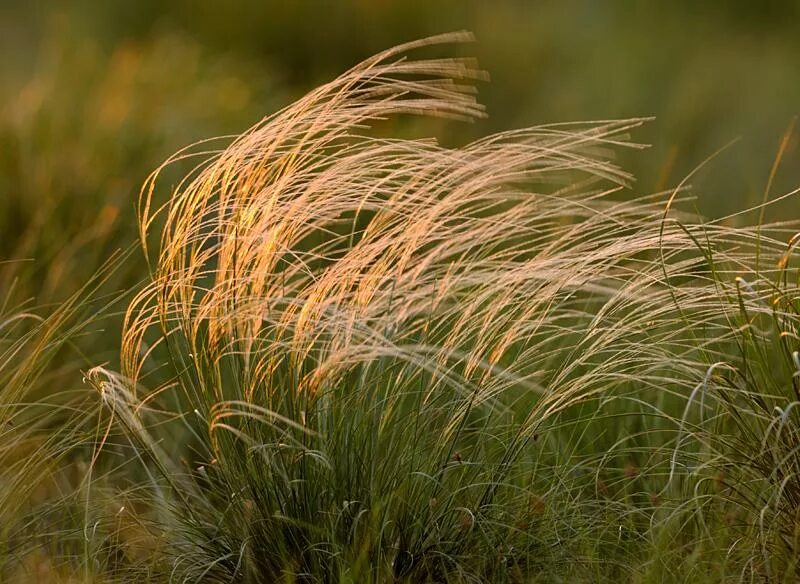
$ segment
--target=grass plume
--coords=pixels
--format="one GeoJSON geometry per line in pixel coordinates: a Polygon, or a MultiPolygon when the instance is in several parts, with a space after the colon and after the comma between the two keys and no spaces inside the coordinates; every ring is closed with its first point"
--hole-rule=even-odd
{"type": "Polygon", "coordinates": [[[644,119],[546,125],[495,134],[460,147],[444,147],[433,140],[378,137],[369,126],[397,116],[435,116],[470,121],[484,116],[471,83],[486,78],[471,59],[409,58],[411,51],[470,39],[461,32],[408,43],[370,58],[248,130],[219,151],[211,140],[176,153],[146,181],[139,202],[140,238],[151,276],[125,312],[120,373],[98,366],[85,376],[103,409],[91,458],[97,489],[114,490],[113,449],[140,462],[129,496],[146,509],[147,533],[168,543],[149,561],[126,549],[120,562],[93,563],[97,577],[210,582],[525,582],[567,574],[582,581],[606,578],[709,576],[714,560],[674,566],[653,559],[622,573],[605,558],[657,545],[665,557],[679,557],[689,536],[731,556],[733,569],[754,577],[795,571],[796,533],[798,359],[797,289],[791,223],[732,229],[676,210],[683,190],[633,199],[620,195],[633,179],[612,162],[615,150],[639,147],[627,137],[644,119]],[[158,176],[171,164],[190,161],[197,165],[163,201],[158,176]],[[734,521],[712,521],[719,506],[743,509],[734,521]],[[630,421],[614,436],[603,425],[622,417],[630,421]]]}

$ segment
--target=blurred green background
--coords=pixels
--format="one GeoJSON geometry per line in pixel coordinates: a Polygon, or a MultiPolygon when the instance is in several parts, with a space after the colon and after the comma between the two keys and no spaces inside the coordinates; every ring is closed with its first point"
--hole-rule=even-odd
{"type": "MultiPolygon", "coordinates": [[[[488,107],[489,119],[470,125],[433,122],[423,130],[456,144],[493,131],[543,123],[652,115],[657,118],[633,137],[653,148],[624,153],[619,161],[639,178],[634,193],[647,193],[672,187],[709,155],[736,138],[740,139],[692,178],[701,212],[716,219],[760,202],[779,143],[800,107],[800,1],[771,0],[715,2],[634,0],[607,2],[592,0],[413,1],[361,0],[263,2],[171,0],[42,2],[32,0],[0,3],[0,234],[0,290],[10,290],[16,279],[13,297],[50,303],[81,284],[114,249],[128,247],[135,239],[134,201],[143,178],[164,158],[185,144],[214,135],[236,133],[365,57],[397,43],[445,31],[469,29],[479,42],[447,52],[476,55],[493,80],[480,86],[480,98],[488,107]]],[[[800,184],[800,151],[793,137],[772,190],[776,196],[800,184]]],[[[120,289],[144,277],[142,262],[133,259],[114,281],[120,289]]],[[[797,218],[797,210],[788,203],[771,208],[767,219],[797,218]]]]}

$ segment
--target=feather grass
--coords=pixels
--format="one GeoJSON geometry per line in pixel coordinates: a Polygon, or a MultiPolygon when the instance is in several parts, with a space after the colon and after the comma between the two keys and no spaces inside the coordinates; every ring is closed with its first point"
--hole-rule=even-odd
{"type": "Polygon", "coordinates": [[[675,210],[685,196],[683,189],[631,200],[619,194],[633,179],[611,161],[615,149],[639,147],[627,137],[644,119],[548,125],[496,134],[455,149],[432,141],[374,137],[368,126],[392,116],[419,115],[471,120],[484,116],[471,84],[486,77],[471,59],[409,59],[411,50],[471,39],[459,32],[409,43],[376,55],[256,125],[217,152],[211,140],[179,152],[152,174],[139,201],[140,242],[150,267],[150,281],[129,304],[124,323],[120,373],[101,365],[85,374],[102,412],[93,443],[94,490],[87,488],[86,514],[103,518],[104,488],[131,471],[107,466],[114,447],[140,463],[137,487],[128,491],[147,542],[163,539],[157,559],[112,562],[120,511],[104,520],[109,534],[86,538],[103,562],[87,551],[86,573],[137,581],[265,582],[525,582],[565,577],[581,580],[666,579],[789,574],[795,570],[797,453],[798,309],[791,223],[733,229],[675,210]],[[158,178],[171,163],[196,162],[195,169],[162,201],[158,178]],[[686,552],[694,544],[704,557],[668,563],[686,552]],[[632,559],[644,549],[654,558],[636,565],[632,559]]]}

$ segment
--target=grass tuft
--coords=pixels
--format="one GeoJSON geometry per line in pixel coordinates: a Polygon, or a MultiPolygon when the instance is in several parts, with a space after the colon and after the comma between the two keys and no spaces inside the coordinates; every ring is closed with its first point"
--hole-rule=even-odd
{"type": "MultiPolygon", "coordinates": [[[[59,569],[88,581],[273,582],[406,582],[665,581],[791,578],[797,574],[800,490],[800,303],[796,223],[731,228],[681,211],[684,189],[638,198],[624,192],[634,179],[612,161],[616,150],[640,147],[627,136],[645,119],[547,125],[495,134],[460,147],[445,147],[431,139],[390,139],[370,128],[389,119],[420,115],[471,121],[485,116],[472,84],[487,77],[470,58],[411,58],[411,52],[472,40],[466,32],[415,41],[378,54],[252,127],[219,150],[220,141],[204,141],[174,154],[148,178],[139,200],[139,234],[150,277],[126,308],[119,368],[107,364],[86,369],[87,393],[26,426],[15,442],[32,441],[36,462],[76,456],[84,476],[30,516],[49,518],[63,543],[59,569]],[[164,197],[159,176],[178,163],[194,168],[164,197]],[[44,439],[41,432],[66,410],[63,431],[44,439]]],[[[77,331],[59,315],[73,310],[68,302],[56,315],[0,346],[0,381],[6,379],[0,421],[17,422],[16,409],[54,351],[77,331]]],[[[20,460],[8,492],[21,488],[28,462],[20,460]]],[[[27,316],[0,318],[0,334],[6,334],[27,316]]],[[[12,552],[17,567],[41,551],[12,552]]],[[[27,523],[20,542],[34,542],[27,523]]]]}

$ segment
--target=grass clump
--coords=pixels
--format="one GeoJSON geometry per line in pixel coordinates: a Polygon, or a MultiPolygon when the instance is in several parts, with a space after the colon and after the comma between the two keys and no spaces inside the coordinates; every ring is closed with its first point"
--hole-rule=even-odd
{"type": "Polygon", "coordinates": [[[0,579],[5,582],[47,581],[52,582],[69,582],[83,549],[76,535],[86,517],[76,502],[87,484],[88,459],[83,457],[92,438],[95,408],[80,379],[86,359],[77,348],[77,341],[98,325],[111,300],[97,293],[112,275],[117,258],[110,261],[85,285],[56,307],[20,306],[11,304],[12,290],[0,307],[0,458],[3,471],[0,481],[0,579]]]}
{"type": "MultiPolygon", "coordinates": [[[[673,210],[683,191],[629,200],[618,194],[632,179],[609,160],[643,119],[550,125],[497,134],[454,149],[431,140],[378,137],[368,127],[393,116],[422,115],[471,120],[484,116],[470,83],[485,76],[470,59],[408,59],[408,52],[469,37],[453,33],[383,51],[255,126],[221,149],[208,141],[175,154],[147,180],[139,201],[139,233],[150,274],[126,311],[119,371],[109,364],[86,371],[96,401],[76,409],[93,415],[88,476],[77,492],[83,508],[82,558],[66,559],[88,579],[116,581],[247,582],[494,582],[726,579],[732,574],[790,574],[795,570],[797,453],[798,311],[788,224],[736,230],[673,210]],[[178,161],[195,167],[162,201],[158,176],[178,161]],[[776,269],[764,269],[759,258],[785,258],[776,269]]],[[[66,426],[87,428],[86,419],[66,426]]]]}
{"type": "Polygon", "coordinates": [[[739,537],[730,551],[746,558],[744,573],[751,578],[786,581],[797,577],[800,528],[800,517],[797,511],[800,500],[800,430],[797,407],[800,402],[800,305],[798,301],[800,290],[796,257],[798,235],[794,235],[773,269],[755,271],[748,279],[740,276],[719,293],[731,300],[728,318],[730,333],[719,346],[720,358],[711,364],[703,381],[690,396],[686,410],[697,409],[697,418],[691,426],[691,438],[701,444],[702,455],[692,470],[697,478],[697,498],[703,516],[718,515],[739,537]]]}

